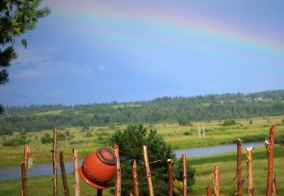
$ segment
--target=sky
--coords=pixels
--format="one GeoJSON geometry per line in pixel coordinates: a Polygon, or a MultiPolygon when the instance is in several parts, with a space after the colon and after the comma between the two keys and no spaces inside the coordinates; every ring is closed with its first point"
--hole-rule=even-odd
{"type": "Polygon", "coordinates": [[[51,14],[45,18],[39,20],[37,28],[24,34],[16,40],[16,50],[19,56],[8,69],[10,82],[0,86],[0,104],[7,106],[20,106],[58,104],[68,105],[119,102],[146,101],[161,97],[188,97],[200,95],[232,93],[250,93],[263,91],[284,89],[284,0],[269,1],[265,0],[181,0],[177,1],[169,0],[145,0],[141,1],[125,0],[114,1],[106,0],[44,0],[41,6],[48,6],[51,10],[51,14]],[[28,45],[27,50],[19,43],[22,38],[27,39],[28,45]]]}

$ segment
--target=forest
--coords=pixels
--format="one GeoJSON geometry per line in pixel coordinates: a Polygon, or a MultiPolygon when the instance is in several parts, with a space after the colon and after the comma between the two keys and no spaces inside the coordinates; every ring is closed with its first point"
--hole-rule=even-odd
{"type": "Polygon", "coordinates": [[[268,91],[245,94],[240,93],[212,94],[202,96],[184,97],[162,97],[147,101],[140,101],[119,103],[115,101],[108,103],[99,103],[80,105],[70,105],[68,106],[59,104],[53,105],[43,105],[39,106],[35,105],[6,107],[5,113],[0,116],[0,135],[12,135],[14,131],[23,133],[30,132],[39,131],[56,128],[77,127],[81,127],[87,129],[91,126],[113,126],[132,123],[178,123],[181,125],[189,125],[193,122],[198,121],[204,121],[246,118],[273,116],[284,114],[284,90],[276,90],[274,91],[268,91]]]}

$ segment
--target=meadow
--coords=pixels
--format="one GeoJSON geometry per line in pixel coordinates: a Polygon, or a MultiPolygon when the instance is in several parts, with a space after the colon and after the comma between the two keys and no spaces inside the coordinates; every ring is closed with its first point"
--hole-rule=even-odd
{"type": "MultiPolygon", "coordinates": [[[[196,122],[189,126],[180,126],[177,124],[158,124],[146,125],[150,128],[155,128],[160,135],[170,144],[176,149],[181,149],[206,146],[212,146],[231,143],[235,142],[238,137],[244,142],[259,141],[263,141],[268,138],[269,129],[272,124],[276,124],[276,137],[284,134],[283,116],[246,119],[236,119],[236,125],[230,126],[223,126],[223,121],[200,122],[196,122]],[[199,137],[198,129],[203,130],[204,125],[205,137],[199,137]]],[[[223,154],[197,158],[187,158],[190,165],[196,169],[195,177],[196,181],[192,191],[189,195],[205,195],[206,191],[205,187],[212,183],[210,176],[214,166],[219,164],[221,180],[221,195],[234,195],[234,191],[236,184],[234,180],[236,169],[236,152],[232,152],[223,154]]],[[[122,125],[117,127],[91,127],[87,130],[82,128],[69,128],[58,130],[58,133],[69,133],[67,140],[59,141],[57,151],[63,151],[65,160],[72,160],[72,148],[76,148],[81,159],[91,152],[99,148],[104,147],[111,148],[112,145],[108,141],[109,136],[118,128],[123,130],[127,125],[122,125]]],[[[253,169],[254,175],[255,195],[265,195],[267,171],[267,157],[265,147],[258,147],[253,150],[253,169]]],[[[25,135],[30,142],[29,145],[32,150],[32,156],[35,164],[52,162],[51,152],[52,144],[42,144],[41,139],[46,133],[52,135],[52,130],[47,130],[40,132],[28,133],[25,135]]],[[[3,142],[15,138],[20,137],[20,133],[15,133],[11,136],[0,136],[0,143],[1,147],[0,154],[0,168],[15,166],[19,166],[23,159],[23,146],[9,147],[2,146],[3,142]]],[[[47,195],[52,195],[52,183],[51,176],[28,177],[28,187],[29,195],[37,195],[44,192],[47,195]]],[[[275,149],[275,171],[277,183],[277,191],[278,195],[284,195],[284,171],[281,170],[281,165],[284,160],[284,147],[276,144],[275,149]]],[[[0,195],[19,195],[21,187],[21,180],[19,179],[0,181],[1,188],[0,195]]],[[[95,195],[95,190],[89,187],[82,181],[80,181],[82,195],[95,195]]],[[[74,175],[68,174],[68,180],[70,192],[73,193],[73,189],[74,175]]],[[[61,176],[58,176],[59,182],[59,195],[64,195],[62,185],[60,180],[61,176]]],[[[243,155],[243,174],[245,179],[246,169],[245,155],[243,155]]],[[[107,188],[103,195],[111,195],[107,188]]],[[[245,193],[246,180],[243,187],[245,193]]]]}

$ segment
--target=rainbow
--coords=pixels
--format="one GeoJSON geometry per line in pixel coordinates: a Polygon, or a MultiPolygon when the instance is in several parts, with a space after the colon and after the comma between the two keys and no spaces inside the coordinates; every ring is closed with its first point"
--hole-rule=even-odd
{"type": "Polygon", "coordinates": [[[214,19],[200,13],[189,13],[180,10],[178,6],[173,4],[164,5],[165,3],[159,2],[163,7],[162,9],[153,3],[150,6],[143,2],[135,3],[128,1],[116,2],[104,1],[94,1],[90,0],[81,2],[77,1],[61,1],[51,0],[45,4],[51,8],[52,13],[47,20],[50,21],[49,31],[62,31],[60,24],[51,24],[51,21],[55,21],[59,19],[64,22],[67,27],[68,36],[75,38],[83,37],[90,40],[96,40],[111,45],[113,42],[118,41],[124,44],[135,44],[140,47],[147,47],[163,49],[171,48],[177,52],[184,53],[187,51],[199,51],[206,55],[213,55],[222,58],[233,58],[237,57],[249,61],[254,61],[259,62],[258,67],[269,65],[269,62],[273,62],[275,68],[282,68],[284,60],[284,41],[282,35],[272,35],[268,33],[262,33],[260,29],[242,29],[238,26],[233,24],[229,24],[224,21],[214,19]]]}

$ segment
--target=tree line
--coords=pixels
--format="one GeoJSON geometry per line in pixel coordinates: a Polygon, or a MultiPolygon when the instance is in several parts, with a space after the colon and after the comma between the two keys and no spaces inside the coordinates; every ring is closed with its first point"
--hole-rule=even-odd
{"type": "Polygon", "coordinates": [[[246,94],[239,93],[233,94],[228,93],[220,95],[213,94],[209,95],[190,97],[163,97],[154,99],[150,101],[145,101],[121,103],[115,102],[109,103],[66,106],[60,104],[52,105],[16,107],[7,107],[5,113],[0,116],[0,135],[11,134],[14,132],[29,132],[38,131],[55,128],[74,127],[83,127],[87,128],[91,126],[113,126],[121,124],[138,123],[178,123],[182,125],[188,125],[192,122],[197,121],[206,121],[243,118],[262,117],[268,116],[283,115],[284,111],[284,90],[277,90],[275,91],[269,91],[246,94]]]}

